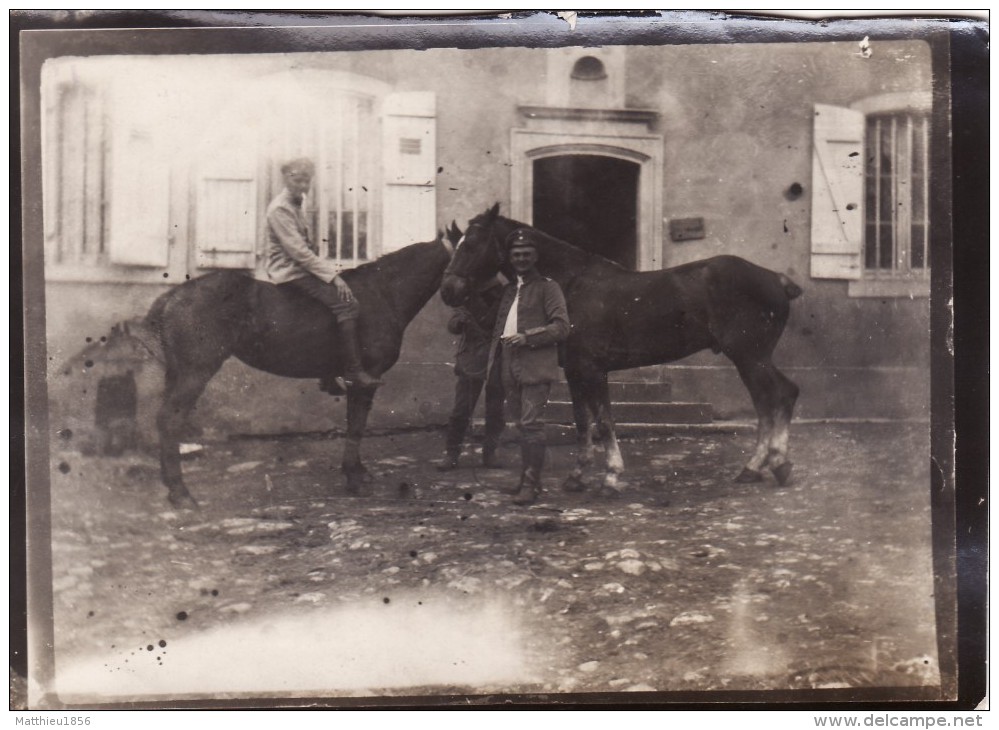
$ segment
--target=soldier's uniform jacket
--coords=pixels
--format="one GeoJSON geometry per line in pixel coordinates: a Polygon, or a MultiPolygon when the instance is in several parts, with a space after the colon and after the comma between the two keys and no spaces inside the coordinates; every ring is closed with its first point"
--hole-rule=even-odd
{"type": "Polygon", "coordinates": [[[500,279],[493,279],[487,287],[473,293],[465,305],[455,310],[447,326],[450,333],[461,335],[454,370],[456,375],[482,380],[486,378],[492,334],[504,288],[500,279]]]}
{"type": "Polygon", "coordinates": [[[267,273],[275,284],[287,283],[310,274],[329,284],[340,272],[342,266],[336,261],[320,257],[318,253],[318,247],[311,239],[303,208],[304,202],[297,205],[291,200],[288,190],[284,189],[268,206],[266,218],[268,224],[267,273]]]}
{"type": "MultiPolygon", "coordinates": [[[[527,335],[527,343],[523,346],[505,348],[504,357],[510,358],[510,370],[518,382],[523,385],[553,382],[559,378],[558,345],[568,337],[570,328],[565,299],[560,286],[550,279],[533,271],[525,275],[518,303],[517,317],[518,331],[527,335]]],[[[489,360],[490,370],[495,359],[508,314],[517,293],[517,283],[515,279],[505,287],[493,331],[489,360]]]]}

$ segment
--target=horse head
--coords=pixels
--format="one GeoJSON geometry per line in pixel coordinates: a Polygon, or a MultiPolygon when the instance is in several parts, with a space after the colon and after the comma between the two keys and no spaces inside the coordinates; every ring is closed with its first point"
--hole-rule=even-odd
{"type": "Polygon", "coordinates": [[[505,260],[503,245],[504,238],[497,230],[497,223],[503,220],[499,216],[499,203],[485,212],[471,219],[463,236],[455,223],[448,231],[449,238],[457,234],[460,238],[455,242],[455,251],[450,264],[445,272],[441,287],[441,297],[448,306],[461,306],[478,284],[496,275],[500,270],[505,260]]]}

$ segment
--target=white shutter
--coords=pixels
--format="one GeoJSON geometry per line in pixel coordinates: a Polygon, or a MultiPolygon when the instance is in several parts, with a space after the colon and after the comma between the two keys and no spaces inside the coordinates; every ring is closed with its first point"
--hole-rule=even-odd
{"type": "Polygon", "coordinates": [[[257,159],[255,145],[247,139],[238,144],[227,144],[203,156],[197,167],[195,236],[198,268],[254,268],[259,222],[258,212],[257,159]]]}
{"type": "Polygon", "coordinates": [[[111,263],[126,265],[164,267],[168,265],[170,184],[169,160],[161,145],[153,135],[151,126],[125,119],[115,127],[111,145],[109,256],[111,263]]]}
{"type": "Polygon", "coordinates": [[[820,104],[815,104],[812,179],[811,277],[816,278],[857,279],[861,278],[864,222],[864,145],[865,117],[863,113],[849,109],[820,104]]]}
{"type": "Polygon", "coordinates": [[[436,128],[435,95],[430,92],[405,92],[388,95],[384,100],[382,111],[383,166],[382,227],[381,254],[393,251],[415,242],[431,240],[436,236],[436,128]]]}

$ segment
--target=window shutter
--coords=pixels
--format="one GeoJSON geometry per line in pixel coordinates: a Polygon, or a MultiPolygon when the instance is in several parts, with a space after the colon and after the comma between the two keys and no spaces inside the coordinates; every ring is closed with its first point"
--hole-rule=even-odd
{"type": "Polygon", "coordinates": [[[113,133],[111,148],[109,259],[113,264],[159,267],[167,267],[169,254],[169,214],[170,194],[168,158],[149,126],[130,120],[122,120],[113,133]]]}
{"type": "Polygon", "coordinates": [[[259,225],[257,175],[257,159],[254,144],[239,144],[207,154],[199,162],[197,170],[195,231],[197,266],[203,268],[254,268],[256,245],[259,225]]]}
{"type": "Polygon", "coordinates": [[[865,117],[863,113],[849,109],[820,104],[815,104],[812,181],[811,274],[812,278],[860,279],[862,273],[864,180],[864,143],[865,117]]]}
{"type": "Polygon", "coordinates": [[[430,92],[404,92],[385,96],[382,110],[384,183],[382,201],[382,230],[381,253],[388,253],[415,242],[431,240],[436,236],[436,128],[435,95],[430,92]]]}

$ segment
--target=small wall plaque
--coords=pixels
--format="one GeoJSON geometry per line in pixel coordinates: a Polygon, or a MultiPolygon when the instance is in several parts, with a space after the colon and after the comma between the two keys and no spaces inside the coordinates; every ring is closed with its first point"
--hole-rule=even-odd
{"type": "Polygon", "coordinates": [[[704,225],[704,219],[700,217],[692,218],[673,219],[669,221],[669,227],[670,237],[672,241],[677,242],[701,239],[705,238],[704,225]]]}

